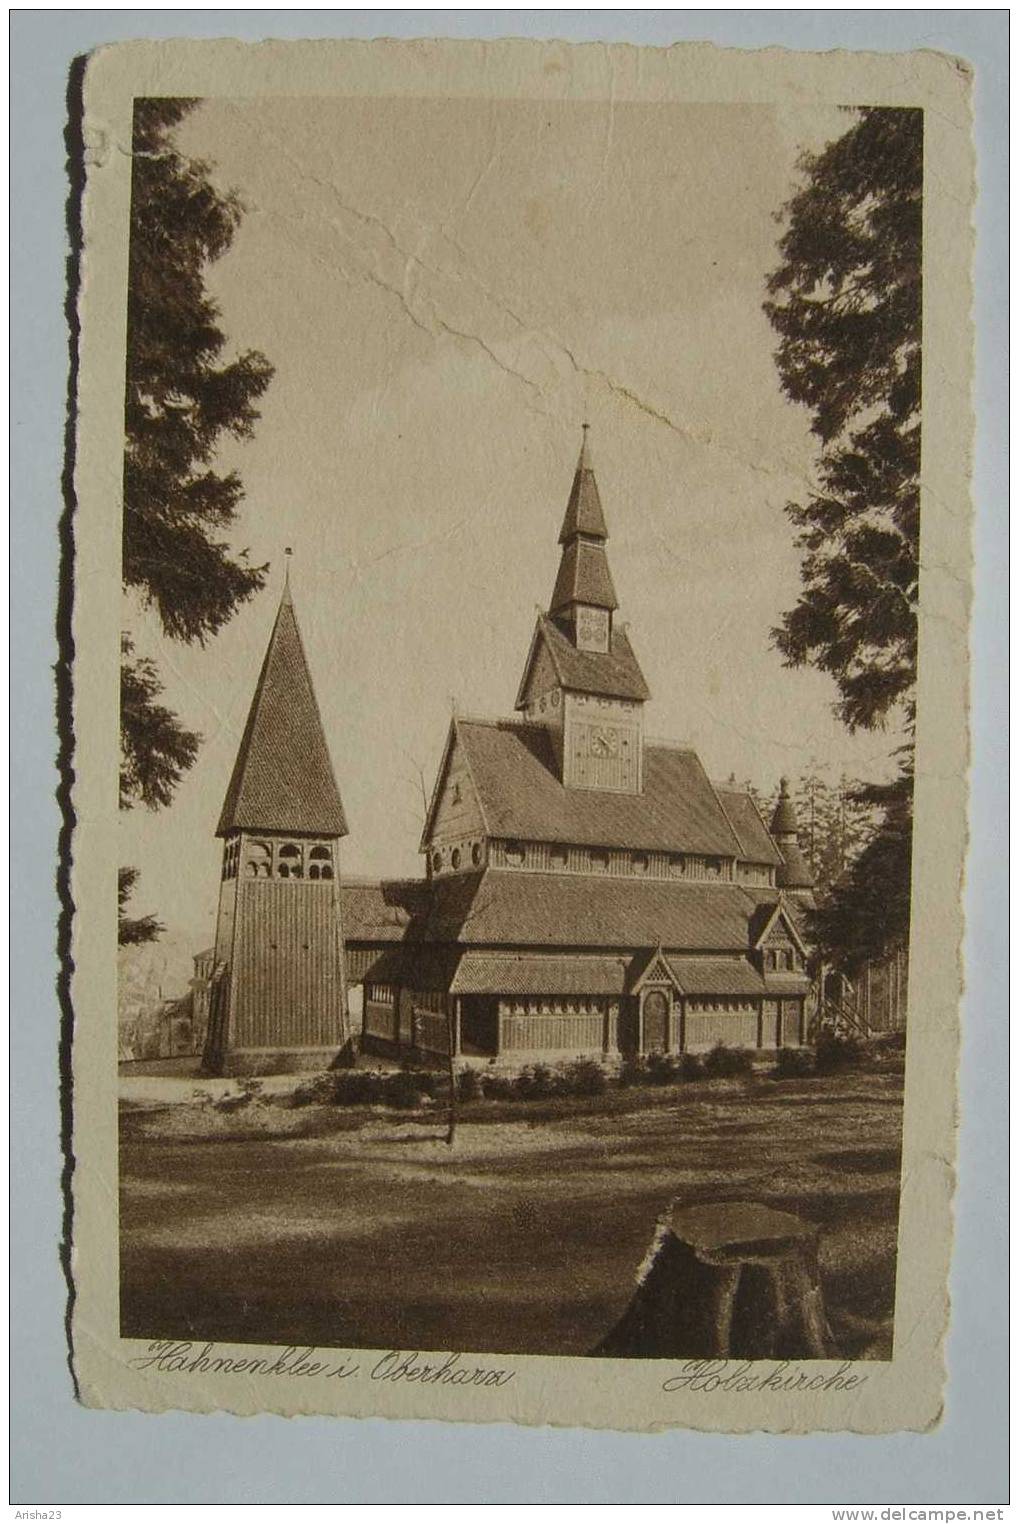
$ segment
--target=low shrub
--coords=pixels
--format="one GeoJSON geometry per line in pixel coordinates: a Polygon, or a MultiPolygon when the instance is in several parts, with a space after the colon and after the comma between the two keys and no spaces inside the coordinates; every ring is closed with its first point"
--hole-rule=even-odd
{"type": "Polygon", "coordinates": [[[815,1073],[815,1061],[813,1052],[807,1048],[782,1047],[777,1053],[774,1074],[775,1078],[790,1079],[805,1077],[815,1073]]]}
{"type": "Polygon", "coordinates": [[[386,1074],[365,1070],[334,1068],[299,1085],[291,1094],[289,1104],[295,1107],[314,1105],[358,1106],[386,1105],[398,1109],[410,1109],[419,1105],[424,1097],[434,1098],[438,1084],[437,1076],[424,1070],[403,1070],[386,1074]]]}
{"type": "Polygon", "coordinates": [[[859,1066],[864,1061],[865,1053],[861,1044],[857,1039],[847,1036],[839,1036],[829,1031],[822,1030],[818,1036],[815,1048],[814,1068],[817,1074],[827,1074],[859,1066]]]}
{"type": "Polygon", "coordinates": [[[684,1053],[679,1057],[678,1070],[679,1078],[685,1082],[694,1082],[704,1079],[705,1075],[704,1061],[697,1053],[684,1053]]]}
{"type": "Polygon", "coordinates": [[[214,1109],[218,1112],[229,1114],[244,1109],[251,1104],[253,1097],[249,1094],[241,1092],[232,1094],[226,1094],[214,1100],[212,1104],[214,1109]]]}
{"type": "Polygon", "coordinates": [[[324,1073],[316,1075],[296,1086],[289,1096],[289,1106],[296,1108],[320,1104],[333,1104],[335,1100],[334,1089],[334,1073],[324,1073]]]}
{"type": "Polygon", "coordinates": [[[506,1075],[487,1073],[481,1077],[482,1094],[486,1100],[511,1100],[516,1097],[515,1082],[513,1078],[506,1075]]]}
{"type": "Polygon", "coordinates": [[[653,1085],[665,1085],[676,1082],[677,1074],[677,1065],[675,1059],[666,1053],[653,1052],[647,1056],[646,1067],[647,1080],[653,1085]]]}
{"type": "Polygon", "coordinates": [[[263,1088],[261,1080],[251,1077],[242,1077],[237,1080],[237,1093],[225,1093],[211,1103],[217,1111],[228,1114],[246,1108],[253,1102],[264,1101],[261,1093],[263,1088]]]}
{"type": "Polygon", "coordinates": [[[647,1075],[645,1062],[641,1055],[628,1055],[623,1060],[618,1077],[618,1083],[625,1088],[645,1083],[647,1075]]]}
{"type": "Polygon", "coordinates": [[[472,1068],[464,1068],[457,1076],[457,1096],[460,1101],[466,1103],[476,1101],[482,1098],[483,1092],[481,1079],[476,1070],[472,1068]]]}
{"type": "Polygon", "coordinates": [[[591,1059],[580,1059],[567,1065],[563,1073],[563,1088],[567,1094],[584,1097],[601,1096],[607,1088],[607,1078],[601,1065],[591,1059]]]}
{"type": "Polygon", "coordinates": [[[368,1071],[361,1071],[356,1070],[335,1070],[327,1077],[331,1082],[329,1102],[336,1105],[367,1105],[380,1103],[382,1096],[382,1089],[385,1077],[379,1074],[368,1071]]]}
{"type": "Polygon", "coordinates": [[[423,1071],[400,1070],[385,1077],[382,1088],[382,1103],[398,1109],[413,1109],[421,1103],[422,1097],[434,1090],[434,1078],[423,1071]]]}
{"type": "Polygon", "coordinates": [[[703,1059],[703,1072],[707,1078],[731,1078],[749,1074],[752,1070],[752,1057],[749,1051],[741,1048],[729,1048],[719,1040],[703,1059]]]}
{"type": "Polygon", "coordinates": [[[513,1081],[513,1092],[514,1098],[525,1100],[546,1099],[561,1092],[564,1088],[563,1079],[543,1064],[539,1064],[526,1068],[513,1081]]]}

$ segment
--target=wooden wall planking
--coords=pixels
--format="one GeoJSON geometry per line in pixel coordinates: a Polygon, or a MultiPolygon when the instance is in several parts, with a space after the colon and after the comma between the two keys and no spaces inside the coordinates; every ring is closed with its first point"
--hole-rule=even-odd
{"type": "Polygon", "coordinates": [[[334,882],[238,880],[232,987],[231,1048],[326,1047],[343,1041],[343,972],[340,959],[341,938],[334,882]]]}

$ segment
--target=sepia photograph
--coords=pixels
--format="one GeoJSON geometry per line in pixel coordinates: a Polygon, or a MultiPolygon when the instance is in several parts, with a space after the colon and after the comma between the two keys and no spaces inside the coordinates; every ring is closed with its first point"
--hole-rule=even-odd
{"type": "Polygon", "coordinates": [[[951,1234],[965,818],[969,496],[969,70],[949,56],[796,53],[423,42],[137,44],[101,50],[84,64],[75,518],[68,1170],[72,1365],[86,1406],[742,1432],[926,1430],[941,1413],[951,1234]]]}
{"type": "Polygon", "coordinates": [[[892,1354],[904,1056],[907,1025],[921,405],[923,112],[899,107],[586,106],[557,102],[157,99],[134,101],[125,401],[118,1060],[121,1104],[121,1332],[137,1339],[587,1356],[889,1359],[892,1354]]]}

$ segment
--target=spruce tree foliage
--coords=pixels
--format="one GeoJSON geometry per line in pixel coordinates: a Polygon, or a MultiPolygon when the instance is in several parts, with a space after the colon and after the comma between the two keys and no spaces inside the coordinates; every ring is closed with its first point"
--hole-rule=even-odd
{"type": "Polygon", "coordinates": [[[838,881],[873,833],[877,811],[869,786],[851,781],[844,774],[834,785],[816,772],[810,772],[800,780],[795,792],[800,847],[809,866],[816,891],[823,896],[838,881]]]}
{"type": "MultiPolygon", "coordinates": [[[[781,262],[769,280],[765,310],[778,336],[777,366],[785,395],[809,408],[819,445],[815,489],[803,501],[787,505],[802,556],[800,597],[773,634],[788,666],[812,665],[832,676],[838,692],[836,711],[850,730],[881,728],[898,716],[912,732],[916,666],[921,418],[923,115],[915,109],[863,108],[842,136],[801,161],[802,184],[782,212],[781,262]]],[[[816,919],[819,940],[829,957],[847,969],[904,943],[908,934],[912,759],[906,747],[898,776],[888,788],[854,790],[857,803],[879,814],[873,836],[832,886],[816,919]]]]}
{"type": "Polygon", "coordinates": [[[912,771],[904,766],[896,779],[886,785],[859,785],[851,796],[860,804],[880,811],[879,824],[839,878],[820,896],[811,918],[811,935],[822,956],[853,978],[868,963],[881,963],[893,951],[907,946],[910,915],[910,881],[912,830],[912,771]]]}
{"type": "Polygon", "coordinates": [[[183,642],[202,641],[220,629],[240,604],[263,586],[266,568],[249,566],[246,551],[236,555],[226,536],[234,524],[243,489],[238,473],[214,471],[212,461],[224,434],[248,440],[258,416],[255,405],[269,384],[273,370],[262,354],[250,350],[228,360],[219,311],[204,287],[208,267],[228,251],[243,214],[237,196],[214,189],[208,163],[183,156],[174,145],[172,132],[196,102],[174,99],[141,99],[135,107],[129,266],[125,419],[123,581],[157,610],[166,635],[183,642]]]}
{"type": "Polygon", "coordinates": [[[909,702],[915,680],[919,510],[922,271],[922,113],[912,109],[864,109],[845,135],[801,163],[805,182],[785,208],[780,265],[771,277],[766,312],[779,337],[776,360],[784,392],[813,412],[812,429],[822,443],[817,465],[819,489],[788,508],[803,555],[801,596],[774,635],[789,665],[812,664],[834,676],[839,692],[838,711],[850,729],[873,728],[886,721],[896,704],[909,702]]]}
{"type": "Polygon", "coordinates": [[[152,810],[168,805],[181,775],[194,763],[200,742],[198,735],[183,728],[175,714],[157,701],[164,690],[152,659],[135,657],[132,639],[122,634],[120,808],[127,809],[139,801],[152,810]]]}
{"type": "Polygon", "coordinates": [[[136,918],[129,918],[126,913],[126,908],[138,876],[137,868],[123,867],[118,870],[118,941],[121,946],[150,942],[157,939],[165,929],[152,915],[136,918]]]}
{"type": "MultiPolygon", "coordinates": [[[[265,357],[252,349],[230,358],[218,308],[204,286],[209,267],[229,249],[243,213],[237,196],[214,188],[209,164],[183,155],[175,145],[174,130],[198,102],[184,99],[144,98],[135,102],[129,257],[123,494],[123,582],[158,614],[164,634],[174,641],[205,644],[264,583],[266,567],[253,566],[230,542],[244,488],[237,472],[215,470],[216,451],[225,437],[249,439],[258,416],[256,405],[274,373],[265,357]]],[[[158,700],[163,690],[154,662],[136,657],[129,636],[122,640],[122,737],[121,806],[164,807],[195,758],[201,740],[158,700]]],[[[121,872],[121,940],[148,940],[162,929],[151,917],[129,922],[122,913],[137,872],[128,868],[121,872]]]]}

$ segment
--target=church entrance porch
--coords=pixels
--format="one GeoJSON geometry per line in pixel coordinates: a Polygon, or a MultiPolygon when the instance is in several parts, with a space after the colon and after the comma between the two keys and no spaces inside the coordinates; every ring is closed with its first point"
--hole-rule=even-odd
{"type": "Polygon", "coordinates": [[[646,988],[641,997],[641,1050],[644,1054],[669,1052],[672,1046],[671,1027],[672,990],[668,988],[646,988]]]}
{"type": "Polygon", "coordinates": [[[497,1057],[499,1050],[499,1002],[495,996],[466,996],[461,998],[461,1052],[464,1057],[497,1057]]]}

